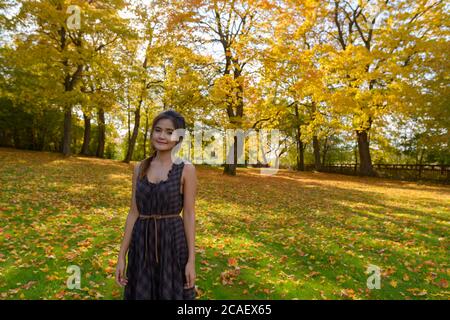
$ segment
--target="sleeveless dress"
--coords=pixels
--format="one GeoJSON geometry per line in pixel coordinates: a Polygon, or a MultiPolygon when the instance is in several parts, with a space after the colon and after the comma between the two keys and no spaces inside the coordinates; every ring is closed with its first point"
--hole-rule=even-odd
{"type": "MultiPolygon", "coordinates": [[[[188,248],[182,215],[178,217],[171,217],[159,219],[144,219],[138,218],[134,224],[128,252],[128,259],[126,275],[128,282],[124,290],[124,300],[194,300],[196,293],[194,287],[185,289],[184,285],[186,282],[185,269],[188,259],[188,248]]],[[[181,175],[185,162],[173,163],[166,180],[155,183],[150,182],[145,174],[142,179],[137,178],[135,195],[138,210],[141,215],[159,214],[161,215],[182,213],[183,205],[183,195],[180,191],[181,185],[181,175]]],[[[151,162],[155,155],[151,155],[150,160],[151,162]]]]}

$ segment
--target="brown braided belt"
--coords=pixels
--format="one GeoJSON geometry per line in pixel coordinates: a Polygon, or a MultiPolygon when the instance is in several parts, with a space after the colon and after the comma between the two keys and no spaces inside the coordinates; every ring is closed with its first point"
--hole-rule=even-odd
{"type": "MultiPolygon", "coordinates": [[[[156,214],[144,215],[140,214],[138,218],[145,219],[149,219],[153,218],[154,219],[155,233],[155,252],[156,262],[159,263],[158,254],[158,245],[157,226],[156,221],[157,219],[168,218],[174,218],[178,217],[182,218],[180,214],[166,214],[160,215],[162,214],[156,214]]],[[[148,225],[146,225],[145,238],[145,254],[144,252],[145,257],[144,258],[146,262],[147,260],[147,253],[148,233],[148,225]]]]}

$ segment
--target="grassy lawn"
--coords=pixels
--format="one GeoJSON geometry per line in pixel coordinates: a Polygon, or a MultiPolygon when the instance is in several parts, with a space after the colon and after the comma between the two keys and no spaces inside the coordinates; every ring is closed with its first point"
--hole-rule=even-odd
{"type": "MultiPolygon", "coordinates": [[[[196,208],[196,256],[199,299],[449,299],[449,259],[450,187],[436,184],[422,184],[373,178],[364,178],[322,173],[280,171],[275,176],[261,176],[258,169],[237,168],[237,177],[223,176],[221,168],[196,165],[199,186],[196,208]],[[367,289],[368,265],[380,267],[380,289],[367,289]]],[[[0,299],[122,299],[122,290],[114,282],[115,265],[130,201],[132,166],[116,161],[74,156],[66,159],[60,154],[0,148],[0,299]],[[66,269],[72,265],[80,266],[82,289],[68,289],[66,282],[70,275],[66,269]]]]}

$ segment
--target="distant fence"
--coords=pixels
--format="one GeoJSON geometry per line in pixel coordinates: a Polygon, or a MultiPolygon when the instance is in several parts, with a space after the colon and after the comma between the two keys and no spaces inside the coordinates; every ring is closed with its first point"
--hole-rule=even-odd
{"type": "MultiPolygon", "coordinates": [[[[373,164],[373,167],[379,177],[388,178],[417,181],[418,180],[425,180],[442,182],[449,184],[450,182],[450,165],[432,165],[424,164],[420,165],[408,164],[373,164]]],[[[358,175],[358,164],[342,164],[340,165],[328,165],[322,166],[320,171],[326,172],[347,174],[352,175],[358,175]]],[[[306,165],[304,170],[314,170],[314,165],[306,165]]]]}

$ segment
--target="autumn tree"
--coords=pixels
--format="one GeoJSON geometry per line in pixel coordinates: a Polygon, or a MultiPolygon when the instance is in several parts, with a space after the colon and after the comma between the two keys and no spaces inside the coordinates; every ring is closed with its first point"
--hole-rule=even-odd
{"type": "Polygon", "coordinates": [[[356,135],[360,159],[359,172],[364,175],[374,175],[369,145],[369,134],[375,120],[381,120],[381,116],[394,112],[404,112],[412,108],[419,108],[424,103],[423,84],[426,79],[433,76],[434,57],[430,52],[431,48],[444,42],[445,1],[391,1],[387,0],[350,2],[335,0],[327,3],[329,10],[324,21],[324,27],[328,31],[331,44],[326,58],[321,61],[327,71],[329,88],[333,91],[330,101],[337,114],[348,116],[356,135]]]}
{"type": "Polygon", "coordinates": [[[14,31],[14,43],[16,58],[14,65],[21,68],[27,68],[44,82],[46,87],[44,91],[34,89],[33,96],[45,95],[50,96],[52,101],[62,109],[64,114],[62,153],[68,156],[71,152],[70,148],[72,131],[72,119],[73,107],[81,101],[83,92],[79,91],[83,72],[91,59],[103,48],[112,43],[123,30],[124,22],[117,12],[125,7],[125,2],[121,0],[108,1],[15,1],[16,5],[21,6],[18,12],[11,20],[11,27],[14,31]]]}
{"type": "MultiPolygon", "coordinates": [[[[265,23],[268,10],[271,6],[268,1],[260,1],[246,0],[242,1],[232,0],[214,0],[212,1],[186,1],[182,3],[176,2],[175,9],[172,13],[172,23],[182,28],[187,36],[184,40],[192,46],[216,52],[217,75],[211,93],[211,98],[214,104],[220,107],[226,114],[227,119],[226,128],[231,129],[243,129],[244,119],[245,95],[244,91],[246,75],[246,71],[257,58],[258,54],[257,44],[261,24],[265,23]]],[[[232,146],[227,150],[224,174],[235,175],[236,171],[237,160],[242,154],[243,150],[237,150],[237,136],[234,134],[232,146]]]]}
{"type": "Polygon", "coordinates": [[[271,93],[269,96],[278,100],[286,99],[285,106],[289,109],[288,116],[292,122],[291,130],[296,143],[297,151],[297,170],[304,170],[304,154],[306,143],[313,142],[315,168],[319,170],[321,165],[319,134],[326,132],[325,128],[327,124],[327,105],[325,101],[327,89],[323,82],[324,72],[320,67],[319,59],[323,54],[321,46],[326,41],[317,19],[323,9],[321,1],[280,1],[273,15],[273,23],[269,25],[269,36],[265,39],[268,46],[264,53],[263,60],[264,70],[262,75],[265,85],[271,93]]]}

